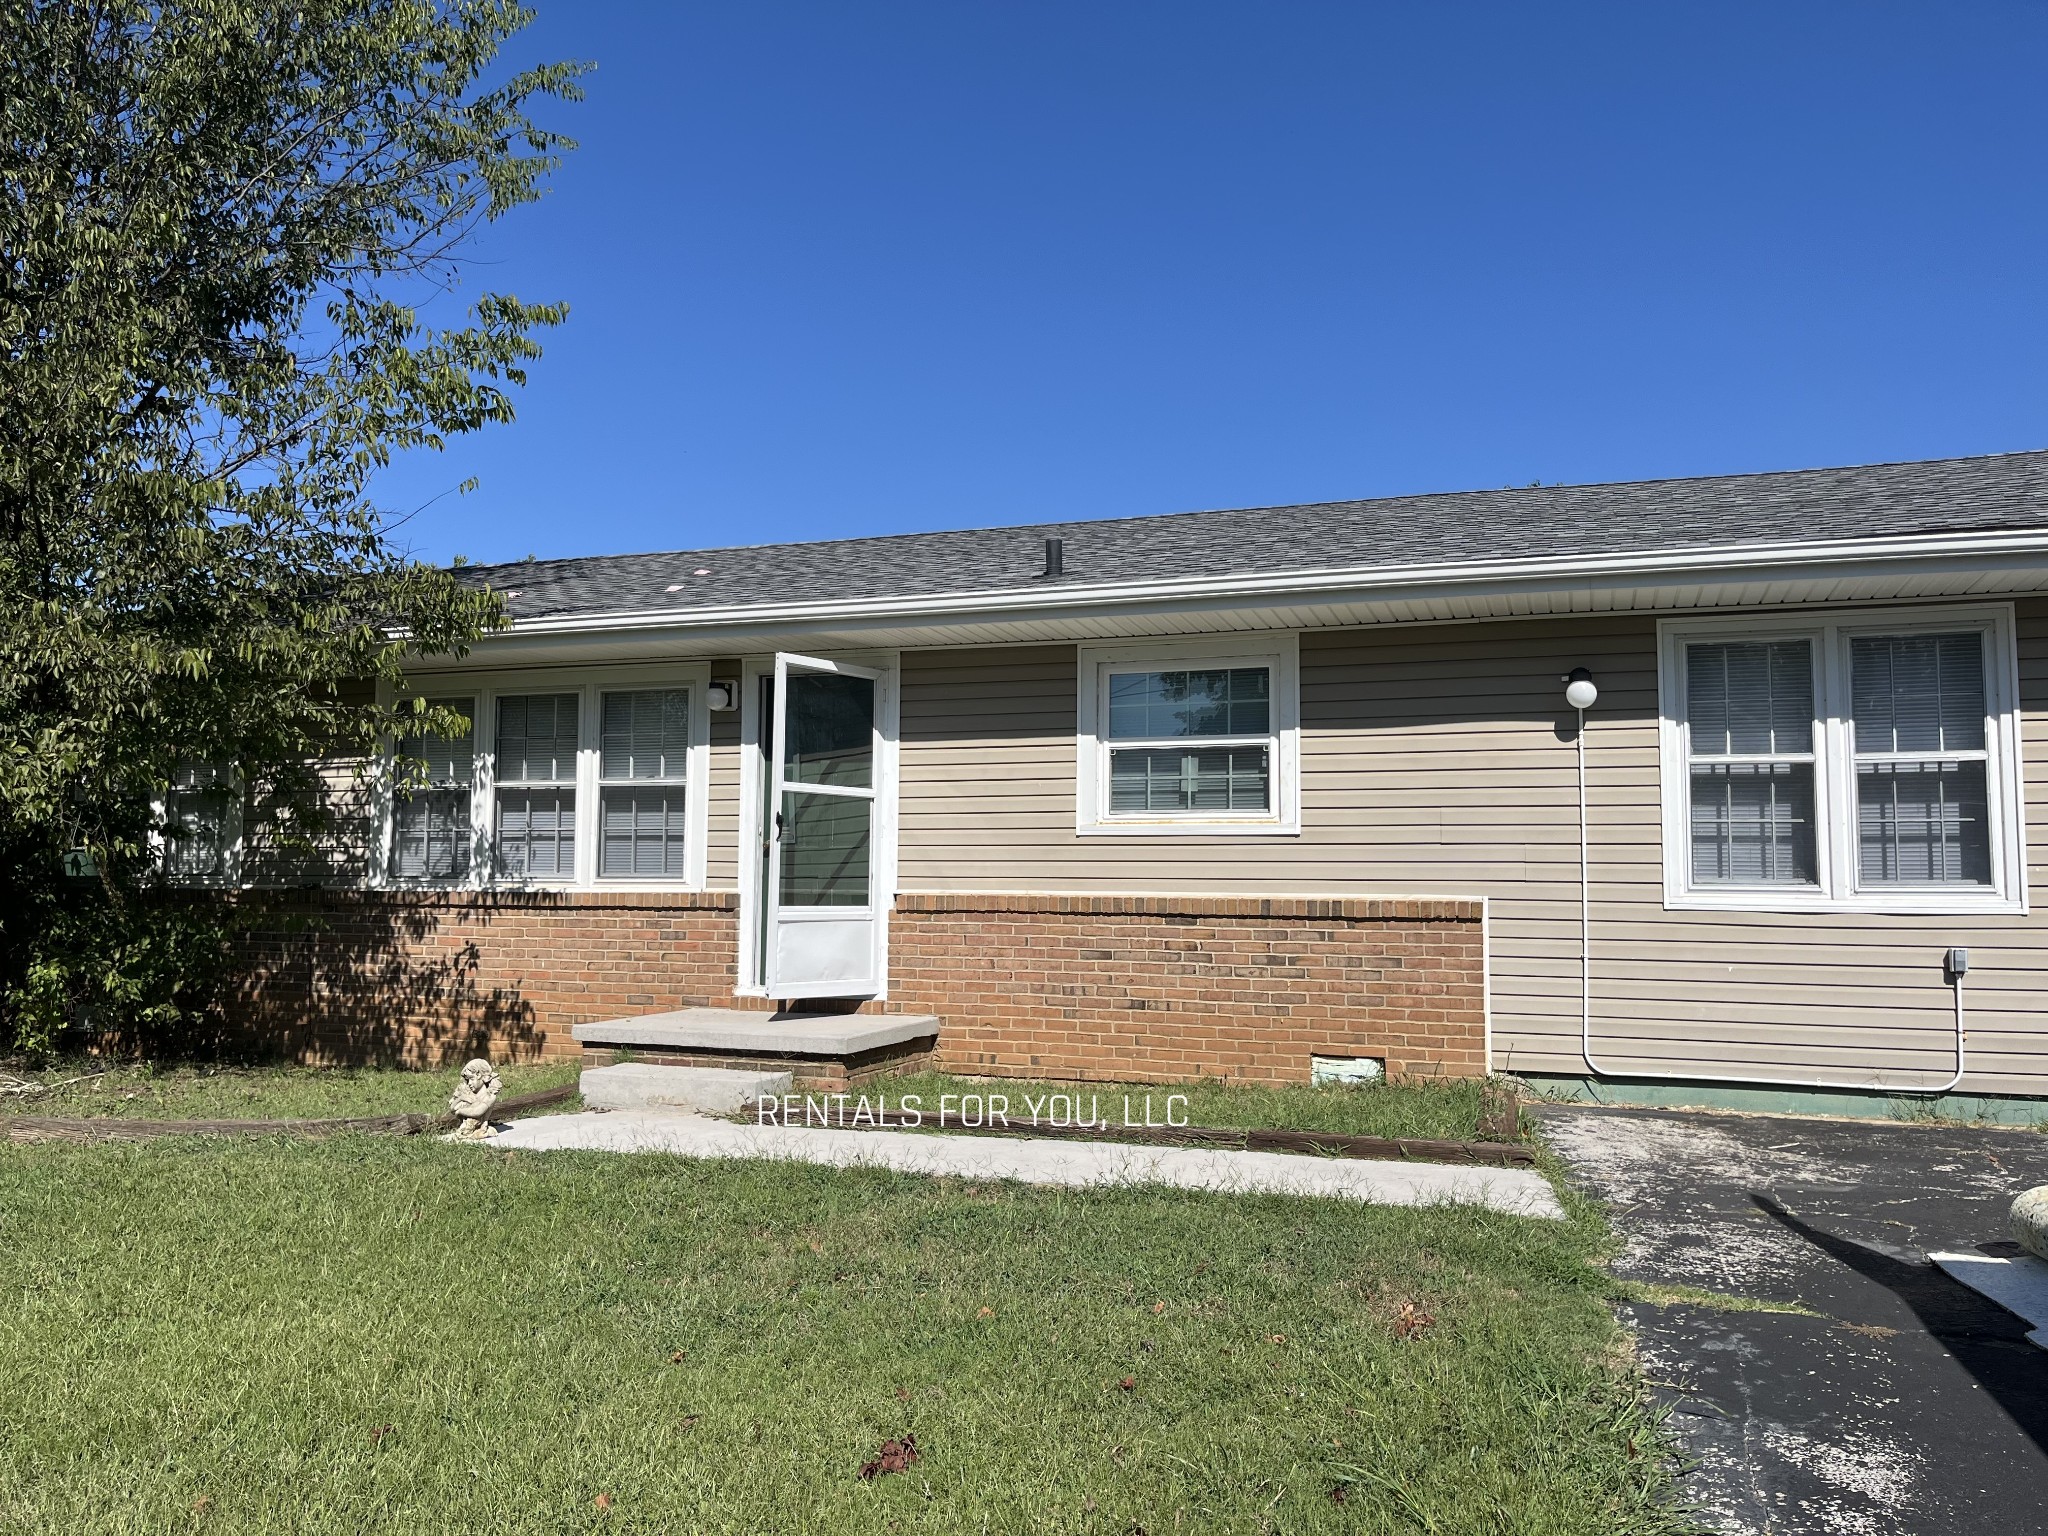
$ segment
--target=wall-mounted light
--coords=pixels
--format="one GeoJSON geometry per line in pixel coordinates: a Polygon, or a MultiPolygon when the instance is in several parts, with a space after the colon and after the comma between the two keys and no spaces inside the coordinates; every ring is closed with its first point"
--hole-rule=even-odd
{"type": "Polygon", "coordinates": [[[1584,710],[1591,707],[1597,700],[1598,690],[1588,669],[1584,667],[1576,667],[1562,680],[1566,682],[1566,702],[1574,710],[1584,710]]]}
{"type": "Polygon", "coordinates": [[[737,707],[739,699],[739,684],[733,680],[715,680],[710,683],[707,696],[710,709],[714,712],[729,712],[737,707]]]}

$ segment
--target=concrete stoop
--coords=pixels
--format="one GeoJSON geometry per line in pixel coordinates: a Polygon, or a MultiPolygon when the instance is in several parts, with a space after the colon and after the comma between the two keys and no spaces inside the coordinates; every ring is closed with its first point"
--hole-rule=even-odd
{"type": "Polygon", "coordinates": [[[619,1066],[781,1077],[781,1085],[763,1092],[798,1090],[843,1091],[880,1077],[932,1065],[941,1021],[932,1015],[808,1014],[699,1007],[637,1017],[592,1022],[575,1026],[572,1035],[583,1046],[586,1079],[619,1066]]]}

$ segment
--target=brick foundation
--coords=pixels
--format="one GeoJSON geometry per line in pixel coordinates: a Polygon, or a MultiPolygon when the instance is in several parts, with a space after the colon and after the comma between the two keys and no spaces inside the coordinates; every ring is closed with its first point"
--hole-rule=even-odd
{"type": "Polygon", "coordinates": [[[508,1060],[579,1054],[570,1031],[576,1023],[727,1001],[736,982],[737,896],[730,893],[476,893],[323,892],[259,898],[267,909],[249,946],[246,978],[225,1009],[233,1033],[312,1061],[388,1059],[438,1063],[487,1052],[508,1060]]]}
{"type": "Polygon", "coordinates": [[[892,1009],[942,1015],[941,1056],[951,1070],[977,1074],[1134,1082],[1208,1076],[1272,1082],[1306,1081],[1312,1055],[1384,1056],[1391,1076],[1484,1075],[1483,907],[1473,900],[913,895],[900,897],[891,928],[892,1009]]]}
{"type": "MultiPolygon", "coordinates": [[[[1271,1082],[1305,1081],[1311,1055],[1383,1056],[1394,1077],[1483,1075],[1485,1068],[1482,904],[1463,900],[950,895],[901,895],[890,921],[890,999],[837,1007],[940,1015],[940,1066],[971,1074],[1107,1081],[1165,1081],[1204,1076],[1271,1082]]],[[[511,1059],[576,1054],[573,1024],[698,1005],[771,1007],[735,997],[738,899],[731,894],[571,893],[466,894],[327,893],[275,900],[249,950],[249,977],[226,1011],[234,1028],[307,1060],[395,1058],[438,1062],[486,1050],[511,1059]]]]}

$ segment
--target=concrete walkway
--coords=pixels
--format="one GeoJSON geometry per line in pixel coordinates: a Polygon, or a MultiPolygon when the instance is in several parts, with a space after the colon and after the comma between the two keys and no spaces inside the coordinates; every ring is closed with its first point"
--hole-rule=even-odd
{"type": "Polygon", "coordinates": [[[1382,1205],[1472,1204],[1518,1215],[1561,1219],[1563,1213],[1548,1181],[1533,1170],[1330,1158],[1261,1152],[999,1137],[763,1126],[711,1119],[669,1109],[539,1117],[516,1122],[486,1143],[503,1149],[576,1149],[666,1153],[697,1158],[786,1159],[836,1167],[879,1167],[910,1173],[1069,1186],[1158,1185],[1222,1193],[1273,1193],[1335,1198],[1382,1205]]]}
{"type": "Polygon", "coordinates": [[[1625,1277],[1801,1306],[1806,1312],[1752,1312],[1684,1304],[1625,1308],[1647,1373],[1672,1412],[1671,1426],[1696,1463],[1684,1485],[1710,1530],[1729,1536],[2035,1536],[2048,1528],[2048,1354],[2026,1342],[2030,1324],[1937,1268],[1931,1254],[2010,1257],[2004,1216],[2015,1193],[2048,1180],[2048,1136],[2035,1131],[1539,1105],[1546,1137],[1586,1189],[1608,1201],[1627,1250],[1614,1268],[1625,1277]]]}

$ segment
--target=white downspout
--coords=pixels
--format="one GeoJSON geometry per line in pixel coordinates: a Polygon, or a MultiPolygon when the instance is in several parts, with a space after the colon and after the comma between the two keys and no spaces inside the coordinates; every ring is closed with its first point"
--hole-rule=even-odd
{"type": "Polygon", "coordinates": [[[1626,1073],[1602,1065],[1594,1054],[1592,1043],[1589,845],[1586,706],[1570,696],[1581,685],[1591,693],[1590,675],[1582,667],[1566,680],[1574,685],[1567,693],[1577,713],[1576,749],[1580,903],[1582,1057],[1594,1076],[1656,1078],[1685,1082],[1718,1083],[1773,1087],[1847,1089],[1856,1091],[1936,1095],[1948,1092],[1960,1082],[1966,1068],[1966,1035],[1962,977],[1967,968],[1967,951],[1950,951],[1951,958],[1962,955],[1962,963],[1947,966],[1954,997],[1955,1027],[1955,1070],[1948,1080],[1936,1086],[1896,1086],[1880,1083],[1814,1079],[1779,1078],[1657,1070],[1626,1073]]]}

